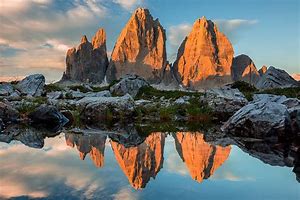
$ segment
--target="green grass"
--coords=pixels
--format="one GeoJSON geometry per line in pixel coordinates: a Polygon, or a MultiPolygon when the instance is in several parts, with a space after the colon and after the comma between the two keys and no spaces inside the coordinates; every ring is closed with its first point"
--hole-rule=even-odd
{"type": "Polygon", "coordinates": [[[90,90],[84,86],[82,85],[72,85],[74,86],[69,86],[70,89],[74,91],[75,91],[79,90],[80,92],[85,93],[92,91],[90,90]]]}
{"type": "Polygon", "coordinates": [[[100,87],[96,86],[91,86],[91,87],[93,90],[93,92],[99,92],[107,90],[109,90],[109,86],[100,87]]]}
{"type": "Polygon", "coordinates": [[[45,97],[35,97],[35,98],[31,100],[27,100],[21,103],[21,105],[17,107],[17,110],[22,114],[28,114],[33,111],[38,107],[43,104],[46,104],[47,102],[47,98],[45,97]]]}
{"type": "Polygon", "coordinates": [[[196,92],[177,91],[164,91],[156,89],[150,86],[145,86],[141,88],[140,89],[138,93],[135,98],[136,99],[144,99],[148,100],[153,98],[151,97],[156,97],[160,98],[163,97],[167,99],[171,99],[172,98],[176,99],[185,96],[193,96],[198,97],[202,95],[202,93],[196,92]]]}
{"type": "Polygon", "coordinates": [[[255,93],[262,94],[268,94],[281,95],[285,95],[287,97],[292,98],[296,98],[300,99],[300,87],[295,87],[291,88],[281,88],[269,89],[258,92],[255,93]]]}
{"type": "Polygon", "coordinates": [[[249,83],[242,81],[236,81],[238,82],[234,82],[231,87],[233,88],[237,88],[240,92],[242,92],[248,101],[254,100],[253,99],[253,94],[258,91],[258,89],[252,85],[249,84],[249,83]]]}
{"type": "Polygon", "coordinates": [[[63,91],[63,88],[57,84],[52,84],[54,83],[51,84],[45,85],[44,89],[47,93],[52,92],[59,91],[63,91]]]}

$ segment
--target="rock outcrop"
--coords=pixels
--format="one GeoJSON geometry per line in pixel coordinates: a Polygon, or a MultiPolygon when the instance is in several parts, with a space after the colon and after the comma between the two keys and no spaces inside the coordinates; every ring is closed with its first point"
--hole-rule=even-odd
{"type": "Polygon", "coordinates": [[[264,65],[260,68],[262,69],[258,69],[260,70],[258,71],[260,75],[261,76],[262,76],[267,72],[268,68],[264,65]]]}
{"type": "Polygon", "coordinates": [[[138,93],[141,88],[146,86],[150,86],[151,85],[147,82],[143,78],[136,75],[125,75],[120,81],[114,85],[110,87],[110,92],[115,95],[121,96],[122,95],[129,94],[134,98],[138,93]]]}
{"type": "Polygon", "coordinates": [[[206,91],[204,97],[203,95],[202,101],[203,101],[208,104],[209,107],[216,113],[226,115],[232,115],[237,111],[248,103],[248,102],[244,95],[237,89],[233,89],[229,87],[224,87],[220,88],[216,88],[210,89],[206,91]]]}
{"type": "Polygon", "coordinates": [[[300,130],[300,100],[291,98],[287,98],[284,96],[280,96],[264,94],[254,95],[254,100],[234,114],[222,127],[222,130],[235,136],[242,137],[250,137],[254,138],[263,139],[267,141],[277,141],[283,138],[287,139],[290,137],[294,137],[300,130]]]}
{"type": "Polygon", "coordinates": [[[5,123],[12,122],[18,121],[17,120],[20,116],[19,112],[14,108],[13,107],[12,105],[1,102],[0,103],[0,120],[5,123]]]}
{"type": "Polygon", "coordinates": [[[179,132],[173,135],[175,141],[176,149],[179,155],[189,170],[191,177],[198,182],[202,182],[203,180],[208,178],[226,161],[229,156],[231,150],[231,146],[223,147],[219,146],[215,146],[205,142],[204,135],[199,132],[179,132]]]}
{"type": "Polygon", "coordinates": [[[200,19],[196,20],[190,33],[183,41],[178,51],[177,58],[174,64],[174,68],[178,73],[178,78],[182,83],[185,86],[204,87],[212,85],[221,84],[228,81],[231,81],[231,67],[234,53],[232,45],[225,35],[219,31],[217,27],[212,21],[208,20],[204,17],[200,19]]]}
{"type": "Polygon", "coordinates": [[[94,163],[95,166],[99,168],[104,166],[104,156],[105,144],[107,136],[105,135],[100,134],[82,135],[74,134],[70,133],[66,133],[65,136],[66,143],[68,146],[75,147],[76,145],[78,152],[79,150],[79,155],[81,160],[84,160],[87,154],[89,154],[91,159],[94,163]]]}
{"type": "Polygon", "coordinates": [[[174,88],[178,87],[179,85],[178,80],[177,82],[176,76],[174,72],[174,69],[171,63],[167,62],[167,64],[163,72],[162,82],[161,83],[166,86],[170,86],[174,88]]]}
{"type": "Polygon", "coordinates": [[[7,83],[0,83],[0,96],[7,96],[11,95],[14,91],[14,89],[12,85],[13,84],[7,83]]]}
{"type": "Polygon", "coordinates": [[[165,31],[158,20],[159,19],[154,20],[148,9],[138,8],[133,14],[125,27],[122,31],[116,43],[111,56],[111,60],[107,72],[107,81],[109,82],[118,79],[127,74],[136,74],[142,77],[151,83],[155,83],[161,80],[162,73],[165,67],[167,59],[166,58],[166,38],[165,31]]]}
{"type": "Polygon", "coordinates": [[[135,106],[133,98],[128,94],[125,95],[121,97],[97,97],[96,101],[87,104],[82,114],[83,114],[83,119],[87,123],[98,123],[104,120],[111,119],[117,120],[130,118],[134,113],[134,108],[135,106]]]}
{"type": "Polygon", "coordinates": [[[16,89],[23,95],[27,95],[36,97],[37,96],[41,96],[42,93],[44,88],[45,82],[45,77],[41,74],[36,74],[28,76],[22,80],[16,85],[16,89]]]}
{"type": "Polygon", "coordinates": [[[260,75],[254,63],[250,57],[246,55],[243,54],[238,56],[233,59],[232,67],[231,71],[232,75],[232,80],[235,81],[242,81],[247,82],[254,85],[255,84],[259,81],[260,75]]]}
{"type": "Polygon", "coordinates": [[[71,80],[76,81],[96,83],[100,83],[104,80],[105,74],[108,64],[107,52],[106,47],[106,34],[104,29],[100,28],[92,39],[92,43],[90,43],[85,35],[81,38],[81,42],[77,49],[75,48],[70,49],[67,51],[66,62],[66,70],[63,76],[63,80],[71,80]]]}
{"type": "Polygon", "coordinates": [[[48,128],[58,129],[59,128],[65,125],[68,121],[68,119],[54,106],[43,104],[34,110],[33,112],[29,113],[28,117],[30,118],[33,123],[38,125],[40,124],[48,128]]]}
{"type": "Polygon", "coordinates": [[[138,189],[144,188],[149,181],[151,177],[155,178],[157,174],[163,166],[163,159],[164,161],[163,155],[165,140],[165,134],[161,133],[151,133],[146,139],[143,143],[135,147],[127,148],[123,145],[113,141],[111,141],[111,146],[114,153],[116,159],[124,173],[127,177],[129,182],[133,188],[138,189]]]}
{"type": "Polygon", "coordinates": [[[272,66],[270,66],[266,72],[260,79],[257,83],[256,86],[257,88],[262,89],[284,88],[293,87],[299,87],[299,83],[289,75],[286,71],[279,69],[276,68],[272,66]]]}

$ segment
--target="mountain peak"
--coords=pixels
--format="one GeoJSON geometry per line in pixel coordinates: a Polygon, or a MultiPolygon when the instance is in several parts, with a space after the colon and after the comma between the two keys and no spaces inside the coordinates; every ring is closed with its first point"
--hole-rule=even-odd
{"type": "Polygon", "coordinates": [[[85,36],[87,35],[83,35],[81,39],[81,45],[83,43],[87,43],[88,41],[87,37],[85,36]]]}

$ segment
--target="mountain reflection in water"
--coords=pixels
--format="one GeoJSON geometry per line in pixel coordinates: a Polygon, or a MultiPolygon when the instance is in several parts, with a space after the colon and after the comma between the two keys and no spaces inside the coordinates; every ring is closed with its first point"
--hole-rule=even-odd
{"type": "MultiPolygon", "coordinates": [[[[199,195],[207,199],[217,199],[223,197],[217,195],[224,195],[229,198],[237,189],[242,193],[247,194],[250,199],[256,198],[255,194],[250,194],[247,187],[257,191],[263,200],[283,194],[288,199],[297,199],[300,195],[299,190],[300,186],[295,179],[295,175],[290,168],[273,166],[284,166],[282,154],[267,150],[262,154],[259,149],[266,149],[261,142],[257,145],[258,141],[245,143],[238,148],[241,143],[221,142],[212,135],[200,131],[154,132],[144,135],[138,134],[135,129],[129,129],[130,132],[91,130],[82,133],[74,132],[67,132],[56,136],[52,134],[47,139],[47,133],[43,131],[41,137],[37,137],[41,142],[37,144],[27,138],[25,134],[18,138],[12,138],[25,144],[29,142],[29,148],[17,142],[11,142],[10,144],[0,143],[0,200],[14,197],[55,199],[59,198],[70,199],[198,199],[199,195]],[[284,189],[280,189],[282,185],[284,182],[284,189]],[[269,191],[274,191],[271,196],[269,191]],[[42,137],[46,137],[44,143],[42,137]],[[263,163],[254,157],[261,159],[263,163]]],[[[39,135],[39,132],[29,131],[33,134],[39,135]]]]}

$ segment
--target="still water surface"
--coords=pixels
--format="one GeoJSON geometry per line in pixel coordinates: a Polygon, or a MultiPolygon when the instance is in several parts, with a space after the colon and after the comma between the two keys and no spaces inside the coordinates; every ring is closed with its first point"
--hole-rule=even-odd
{"type": "Polygon", "coordinates": [[[106,135],[96,134],[86,136],[75,134],[63,133],[53,138],[47,138],[42,149],[30,148],[19,142],[14,141],[9,144],[0,142],[0,199],[6,199],[107,199],[189,199],[268,199],[273,200],[278,199],[287,200],[300,199],[300,185],[291,169],[293,168],[273,166],[266,164],[244,152],[238,147],[234,145],[222,146],[214,145],[206,142],[204,135],[198,132],[157,133],[150,134],[145,141],[138,145],[125,145],[109,139],[106,135]]]}

